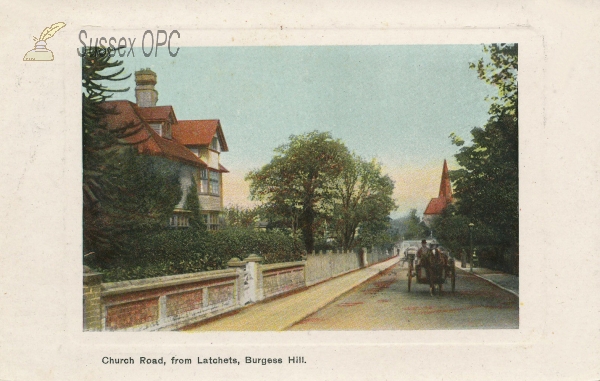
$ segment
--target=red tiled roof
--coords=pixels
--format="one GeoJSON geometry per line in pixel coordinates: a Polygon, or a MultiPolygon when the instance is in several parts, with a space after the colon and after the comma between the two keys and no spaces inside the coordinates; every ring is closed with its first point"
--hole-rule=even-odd
{"type": "Polygon", "coordinates": [[[432,198],[429,203],[424,213],[424,215],[436,215],[441,214],[446,207],[449,203],[448,199],[441,197],[443,198],[437,197],[439,198],[432,198]]]}
{"type": "Polygon", "coordinates": [[[172,127],[172,134],[174,139],[187,146],[209,146],[215,134],[218,134],[222,151],[228,151],[227,144],[224,137],[219,120],[185,120],[176,122],[172,127]]]}
{"type": "Polygon", "coordinates": [[[451,181],[450,181],[448,169],[446,160],[444,160],[443,169],[440,185],[440,188],[438,198],[445,198],[450,201],[451,203],[453,198],[452,193],[451,181]]]}
{"type": "Polygon", "coordinates": [[[154,107],[137,107],[139,113],[141,117],[145,120],[149,122],[160,121],[167,121],[172,113],[175,124],[177,121],[172,106],[156,106],[154,107]]]}
{"type": "Polygon", "coordinates": [[[453,197],[452,193],[451,182],[449,176],[448,168],[446,160],[444,160],[443,167],[442,175],[440,185],[439,196],[436,198],[432,198],[429,203],[425,210],[424,215],[437,215],[441,214],[448,204],[453,203],[453,197]]]}
{"type": "Polygon", "coordinates": [[[219,171],[226,173],[230,173],[229,172],[225,167],[220,164],[219,165],[219,171]]]}
{"type": "Polygon", "coordinates": [[[148,141],[154,141],[158,147],[157,151],[153,146],[152,148],[143,144],[141,148],[140,152],[163,156],[170,159],[180,160],[193,165],[202,167],[206,167],[206,164],[188,149],[175,141],[174,141],[160,137],[157,133],[152,130],[153,137],[148,141]]]}
{"type": "Polygon", "coordinates": [[[109,114],[105,118],[108,128],[113,130],[130,128],[133,129],[140,129],[133,135],[129,136],[125,139],[128,143],[137,144],[138,152],[152,155],[166,157],[166,158],[183,162],[192,165],[205,168],[207,165],[189,150],[178,142],[160,137],[148,124],[141,116],[140,108],[128,101],[106,101],[103,106],[114,110],[114,114],[109,114]]]}

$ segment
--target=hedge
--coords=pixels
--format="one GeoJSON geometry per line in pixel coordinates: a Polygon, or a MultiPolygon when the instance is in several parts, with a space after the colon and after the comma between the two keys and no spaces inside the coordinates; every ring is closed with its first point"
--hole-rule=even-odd
{"type": "Polygon", "coordinates": [[[117,252],[99,257],[86,258],[83,263],[104,274],[103,280],[107,282],[154,277],[223,269],[227,267],[227,262],[234,257],[242,259],[251,254],[258,254],[265,258],[264,263],[274,263],[300,260],[305,249],[302,243],[281,232],[273,231],[258,231],[251,229],[231,228],[214,232],[199,231],[191,229],[177,230],[165,230],[158,233],[139,233],[132,236],[128,245],[117,252]]]}

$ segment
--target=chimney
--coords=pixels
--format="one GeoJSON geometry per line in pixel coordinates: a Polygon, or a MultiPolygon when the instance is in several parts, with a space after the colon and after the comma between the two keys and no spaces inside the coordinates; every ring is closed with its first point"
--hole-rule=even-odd
{"type": "Polygon", "coordinates": [[[147,68],[135,72],[135,76],[136,86],[135,90],[136,96],[136,102],[139,107],[155,107],[158,99],[158,93],[154,87],[157,82],[157,78],[156,73],[151,70],[147,68]]]}

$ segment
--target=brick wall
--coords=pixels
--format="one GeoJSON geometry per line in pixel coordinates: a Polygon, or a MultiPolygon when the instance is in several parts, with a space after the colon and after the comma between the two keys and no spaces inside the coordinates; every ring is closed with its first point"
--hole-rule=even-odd
{"type": "Polygon", "coordinates": [[[224,313],[239,307],[236,290],[241,277],[241,271],[234,269],[227,269],[193,274],[189,274],[102,284],[101,298],[102,304],[102,330],[169,330],[188,325],[220,313],[224,313]]]}
{"type": "Polygon", "coordinates": [[[229,269],[190,274],[108,283],[101,283],[101,275],[85,268],[83,278],[83,318],[84,330],[130,330],[134,331],[149,330],[173,330],[202,321],[208,318],[229,312],[258,301],[304,288],[311,285],[354,270],[366,264],[370,265],[391,257],[392,253],[374,251],[359,253],[347,252],[330,252],[310,255],[303,261],[261,265],[262,258],[253,254],[242,260],[234,258],[228,262],[229,269]]]}
{"type": "Polygon", "coordinates": [[[92,272],[89,268],[85,267],[83,275],[83,329],[93,331],[102,329],[102,322],[101,285],[102,274],[92,272]]]}

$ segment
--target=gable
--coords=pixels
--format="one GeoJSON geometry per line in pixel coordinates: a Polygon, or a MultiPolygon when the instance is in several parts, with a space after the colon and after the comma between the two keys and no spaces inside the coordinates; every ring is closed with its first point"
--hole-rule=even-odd
{"type": "Polygon", "coordinates": [[[128,101],[109,101],[103,103],[102,107],[113,112],[104,117],[104,121],[110,130],[121,130],[125,132],[129,129],[133,130],[138,129],[135,133],[127,136],[124,140],[128,143],[137,147],[138,152],[146,154],[164,157],[168,159],[182,162],[193,166],[206,168],[206,164],[183,145],[175,141],[163,138],[157,134],[146,120],[142,116],[143,112],[139,111],[143,109],[128,101]]]}
{"type": "Polygon", "coordinates": [[[184,121],[179,121],[172,126],[172,130],[173,138],[185,146],[198,146],[209,147],[214,136],[218,136],[221,151],[225,152],[229,151],[227,145],[219,120],[186,120],[184,121]]]}

